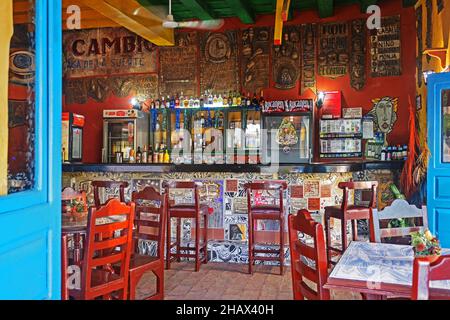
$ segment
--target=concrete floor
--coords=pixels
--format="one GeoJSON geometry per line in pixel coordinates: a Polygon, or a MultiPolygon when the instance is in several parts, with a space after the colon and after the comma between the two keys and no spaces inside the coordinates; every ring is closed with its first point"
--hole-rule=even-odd
{"type": "MultiPolygon", "coordinates": [[[[265,266],[255,266],[255,271],[253,275],[247,274],[248,266],[244,264],[218,263],[210,263],[201,266],[200,272],[194,272],[194,264],[182,262],[180,263],[173,263],[171,270],[165,270],[165,300],[292,300],[292,295],[291,276],[290,269],[286,268],[283,276],[279,275],[279,267],[265,266]]],[[[155,278],[152,274],[146,274],[141,280],[137,289],[137,297],[138,299],[153,291],[155,278]]],[[[340,300],[357,299],[361,299],[360,295],[345,292],[331,291],[332,299],[340,300]]]]}

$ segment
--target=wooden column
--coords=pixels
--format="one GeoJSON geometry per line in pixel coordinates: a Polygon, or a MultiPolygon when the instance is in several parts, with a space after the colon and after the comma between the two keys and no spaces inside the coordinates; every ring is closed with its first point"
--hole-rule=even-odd
{"type": "Polygon", "coordinates": [[[13,32],[13,9],[12,0],[2,0],[0,3],[0,21],[2,21],[2,27],[0,31],[0,195],[7,195],[7,174],[8,152],[8,88],[9,60],[10,42],[13,32]]]}

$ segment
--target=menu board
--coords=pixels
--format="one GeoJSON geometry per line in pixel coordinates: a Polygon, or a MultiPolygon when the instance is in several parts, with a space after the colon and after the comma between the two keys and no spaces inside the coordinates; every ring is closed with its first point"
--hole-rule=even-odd
{"type": "Polygon", "coordinates": [[[262,90],[269,87],[270,67],[269,57],[270,39],[271,30],[267,27],[261,28],[249,28],[242,31],[241,36],[242,51],[241,58],[242,86],[245,92],[258,93],[262,90]]]}
{"type": "Polygon", "coordinates": [[[320,40],[318,62],[318,69],[319,75],[331,78],[336,78],[348,74],[349,54],[349,28],[348,23],[345,22],[341,23],[330,23],[322,24],[319,28],[320,32],[319,36],[320,40]]]}
{"type": "Polygon", "coordinates": [[[184,95],[191,96],[198,96],[198,85],[197,87],[198,77],[197,63],[192,63],[198,60],[198,38],[196,32],[175,32],[175,41],[176,45],[173,47],[160,47],[160,70],[159,74],[160,80],[160,92],[162,96],[180,94],[182,91],[184,95]]]}
{"type": "Polygon", "coordinates": [[[397,76],[401,75],[401,59],[400,16],[394,16],[390,17],[384,17],[381,22],[382,28],[373,30],[370,38],[371,48],[371,73],[372,77],[378,77],[397,76]]]}
{"type": "Polygon", "coordinates": [[[201,52],[200,87],[202,94],[207,90],[212,90],[212,92],[219,94],[229,93],[230,91],[239,92],[240,87],[239,74],[237,35],[237,31],[228,31],[224,32],[214,32],[202,33],[200,42],[201,52]]]}
{"type": "Polygon", "coordinates": [[[75,78],[91,76],[99,76],[144,73],[151,73],[157,71],[157,54],[156,47],[148,41],[124,28],[99,28],[95,29],[68,31],[63,32],[63,50],[64,54],[63,67],[65,78],[75,78]]]}

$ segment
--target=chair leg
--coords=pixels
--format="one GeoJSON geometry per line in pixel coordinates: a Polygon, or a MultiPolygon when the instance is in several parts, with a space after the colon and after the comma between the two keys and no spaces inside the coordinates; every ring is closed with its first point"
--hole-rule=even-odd
{"type": "Polygon", "coordinates": [[[330,218],[326,213],[325,216],[325,231],[327,248],[326,250],[327,256],[328,266],[331,266],[331,252],[329,248],[331,247],[331,232],[329,222],[330,222],[330,218]]]}
{"type": "Polygon", "coordinates": [[[197,218],[195,220],[195,233],[196,231],[195,238],[195,270],[197,273],[200,269],[200,240],[199,242],[201,233],[200,230],[200,218],[198,215],[197,218]]]}
{"type": "Polygon", "coordinates": [[[177,218],[176,235],[176,251],[177,257],[176,255],[177,262],[181,262],[181,257],[178,255],[181,254],[181,248],[180,250],[181,244],[181,218],[177,218]]]}
{"type": "Polygon", "coordinates": [[[167,232],[166,239],[167,237],[166,254],[166,269],[168,270],[170,269],[171,255],[171,220],[170,215],[167,220],[167,232]]]}
{"type": "Polygon", "coordinates": [[[353,241],[357,241],[358,239],[358,230],[357,225],[358,219],[357,221],[356,219],[351,221],[352,225],[352,237],[353,241]]]}
{"type": "Polygon", "coordinates": [[[341,221],[341,235],[342,251],[345,251],[348,246],[347,233],[347,221],[344,217],[341,221]]]}
{"type": "Polygon", "coordinates": [[[128,299],[131,300],[135,300],[136,298],[136,287],[138,282],[142,275],[139,275],[133,272],[129,272],[129,288],[128,299]]]}
{"type": "Polygon", "coordinates": [[[284,273],[284,219],[281,219],[280,222],[280,275],[283,275],[284,273]]]}
{"type": "Polygon", "coordinates": [[[165,268],[161,267],[158,272],[157,279],[157,291],[159,296],[161,300],[164,300],[164,269],[165,268]]]}
{"type": "Polygon", "coordinates": [[[204,263],[207,264],[208,260],[208,215],[206,215],[208,214],[204,215],[204,256],[204,263]]]}
{"type": "Polygon", "coordinates": [[[253,247],[254,243],[253,242],[254,238],[253,232],[254,234],[253,225],[253,219],[250,218],[248,222],[249,226],[249,231],[248,250],[249,268],[248,270],[250,275],[251,274],[253,273],[253,247]]]}

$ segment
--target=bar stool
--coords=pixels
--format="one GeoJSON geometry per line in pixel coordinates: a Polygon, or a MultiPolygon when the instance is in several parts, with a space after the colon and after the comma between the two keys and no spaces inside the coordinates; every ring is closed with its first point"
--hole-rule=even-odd
{"type": "Polygon", "coordinates": [[[195,272],[199,271],[201,262],[207,264],[207,246],[208,240],[207,236],[208,228],[208,206],[200,204],[199,195],[199,187],[201,187],[201,183],[197,182],[192,182],[172,181],[163,183],[163,186],[170,199],[170,189],[189,189],[193,191],[194,203],[186,204],[175,204],[174,201],[167,201],[169,202],[167,210],[168,214],[167,225],[166,267],[166,269],[170,269],[170,265],[173,259],[176,259],[179,263],[182,257],[195,259],[195,272]],[[195,219],[195,245],[193,248],[188,246],[181,246],[181,218],[188,219],[195,219]],[[172,243],[171,236],[171,224],[172,218],[177,218],[176,235],[176,242],[172,243]],[[203,217],[204,224],[203,237],[203,245],[200,244],[200,238],[201,234],[200,229],[200,220],[203,217]],[[176,252],[172,254],[171,249],[176,246],[176,252]],[[186,253],[181,253],[182,250],[186,253]]]}
{"type": "Polygon", "coordinates": [[[331,252],[337,252],[341,254],[345,251],[348,246],[347,233],[347,222],[352,221],[352,235],[353,241],[357,240],[357,220],[364,219],[371,220],[372,211],[376,206],[376,191],[378,184],[376,181],[357,182],[349,181],[351,182],[342,182],[338,184],[338,187],[343,190],[343,201],[341,206],[331,206],[325,207],[325,226],[327,241],[327,258],[329,266],[336,264],[332,259],[331,252]],[[348,205],[348,190],[371,190],[371,195],[369,205],[367,206],[348,205]],[[341,220],[341,249],[332,247],[331,240],[331,231],[329,225],[330,218],[341,220]]]}
{"type": "Polygon", "coordinates": [[[282,276],[284,269],[284,216],[283,193],[287,188],[287,183],[282,181],[261,181],[263,182],[249,183],[245,184],[244,187],[247,192],[249,235],[249,274],[253,274],[253,265],[255,260],[266,261],[278,261],[280,264],[280,273],[282,276]],[[280,248],[276,250],[271,249],[267,250],[259,249],[255,249],[254,225],[256,220],[272,220],[279,221],[280,243],[280,248]],[[265,191],[270,194],[270,191],[278,191],[278,197],[270,196],[273,200],[273,204],[258,204],[252,193],[254,191],[265,191]],[[259,256],[256,254],[278,254],[278,257],[268,256],[259,256]]]}
{"type": "Polygon", "coordinates": [[[98,209],[103,205],[104,205],[100,200],[99,193],[99,189],[102,188],[119,188],[119,194],[120,202],[125,203],[126,201],[125,202],[124,190],[129,186],[128,182],[116,181],[92,181],[91,184],[93,186],[94,190],[94,203],[96,208],[98,209]]]}

